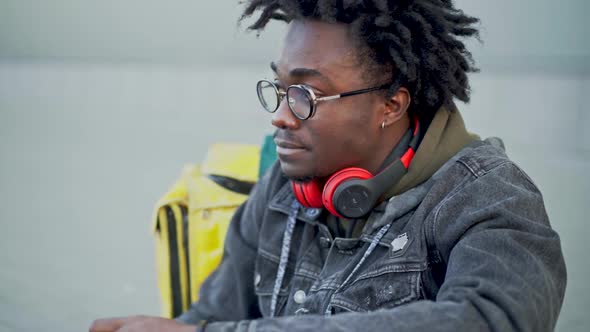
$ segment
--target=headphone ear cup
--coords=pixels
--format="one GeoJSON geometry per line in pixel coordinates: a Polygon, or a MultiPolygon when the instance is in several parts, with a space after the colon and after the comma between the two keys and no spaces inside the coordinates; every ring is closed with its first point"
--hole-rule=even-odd
{"type": "Polygon", "coordinates": [[[341,170],[330,177],[324,186],[322,197],[322,201],[325,208],[332,214],[339,217],[344,217],[339,213],[338,213],[334,204],[337,199],[335,199],[334,194],[339,185],[346,181],[353,179],[367,180],[374,176],[367,170],[360,168],[352,167],[341,170]]]}
{"type": "Polygon", "coordinates": [[[293,191],[296,198],[302,206],[309,208],[323,208],[322,197],[322,184],[317,180],[312,180],[312,181],[303,183],[301,182],[291,181],[293,191]]]}

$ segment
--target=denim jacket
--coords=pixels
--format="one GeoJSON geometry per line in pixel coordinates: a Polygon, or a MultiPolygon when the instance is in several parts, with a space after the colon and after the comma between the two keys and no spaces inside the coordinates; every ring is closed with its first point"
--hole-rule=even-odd
{"type": "Polygon", "coordinates": [[[527,175],[506,156],[498,139],[473,142],[448,161],[425,182],[377,206],[369,216],[359,238],[333,238],[322,220],[324,213],[319,209],[293,208],[294,196],[277,163],[254,189],[246,203],[240,207],[231,222],[226,239],[223,259],[219,267],[202,285],[200,299],[177,320],[190,323],[208,320],[207,331],[303,331],[312,330],[343,331],[553,331],[562,304],[566,282],[566,272],[559,237],[551,228],[539,190],[527,175]],[[295,221],[287,248],[288,254],[280,288],[275,289],[281,253],[285,253],[284,233],[290,214],[295,221]],[[271,317],[271,304],[275,292],[275,317],[271,317]]]}

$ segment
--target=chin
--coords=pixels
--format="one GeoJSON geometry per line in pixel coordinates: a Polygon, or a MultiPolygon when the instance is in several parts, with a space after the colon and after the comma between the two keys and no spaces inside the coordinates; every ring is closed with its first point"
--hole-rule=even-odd
{"type": "Polygon", "coordinates": [[[314,172],[308,169],[297,167],[291,164],[287,163],[281,162],[281,168],[283,172],[288,179],[292,181],[299,182],[309,182],[317,177],[314,172]]]}

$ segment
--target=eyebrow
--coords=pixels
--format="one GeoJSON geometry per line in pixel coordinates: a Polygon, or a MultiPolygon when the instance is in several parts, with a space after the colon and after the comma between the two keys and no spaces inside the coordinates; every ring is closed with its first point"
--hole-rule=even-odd
{"type": "MultiPolygon", "coordinates": [[[[332,84],[331,83],[328,77],[324,75],[319,71],[315,69],[307,68],[295,68],[289,71],[289,76],[294,77],[317,77],[325,81],[330,84],[332,84]]],[[[279,72],[278,67],[275,62],[270,62],[270,67],[278,76],[279,72]]]]}

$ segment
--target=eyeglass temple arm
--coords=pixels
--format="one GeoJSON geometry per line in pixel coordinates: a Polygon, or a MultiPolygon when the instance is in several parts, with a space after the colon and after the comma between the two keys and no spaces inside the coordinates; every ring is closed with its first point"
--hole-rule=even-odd
{"type": "Polygon", "coordinates": [[[369,88],[347,92],[336,95],[317,98],[318,101],[323,101],[335,99],[350,96],[361,94],[365,93],[384,89],[390,86],[388,84],[380,86],[369,88]]]}

